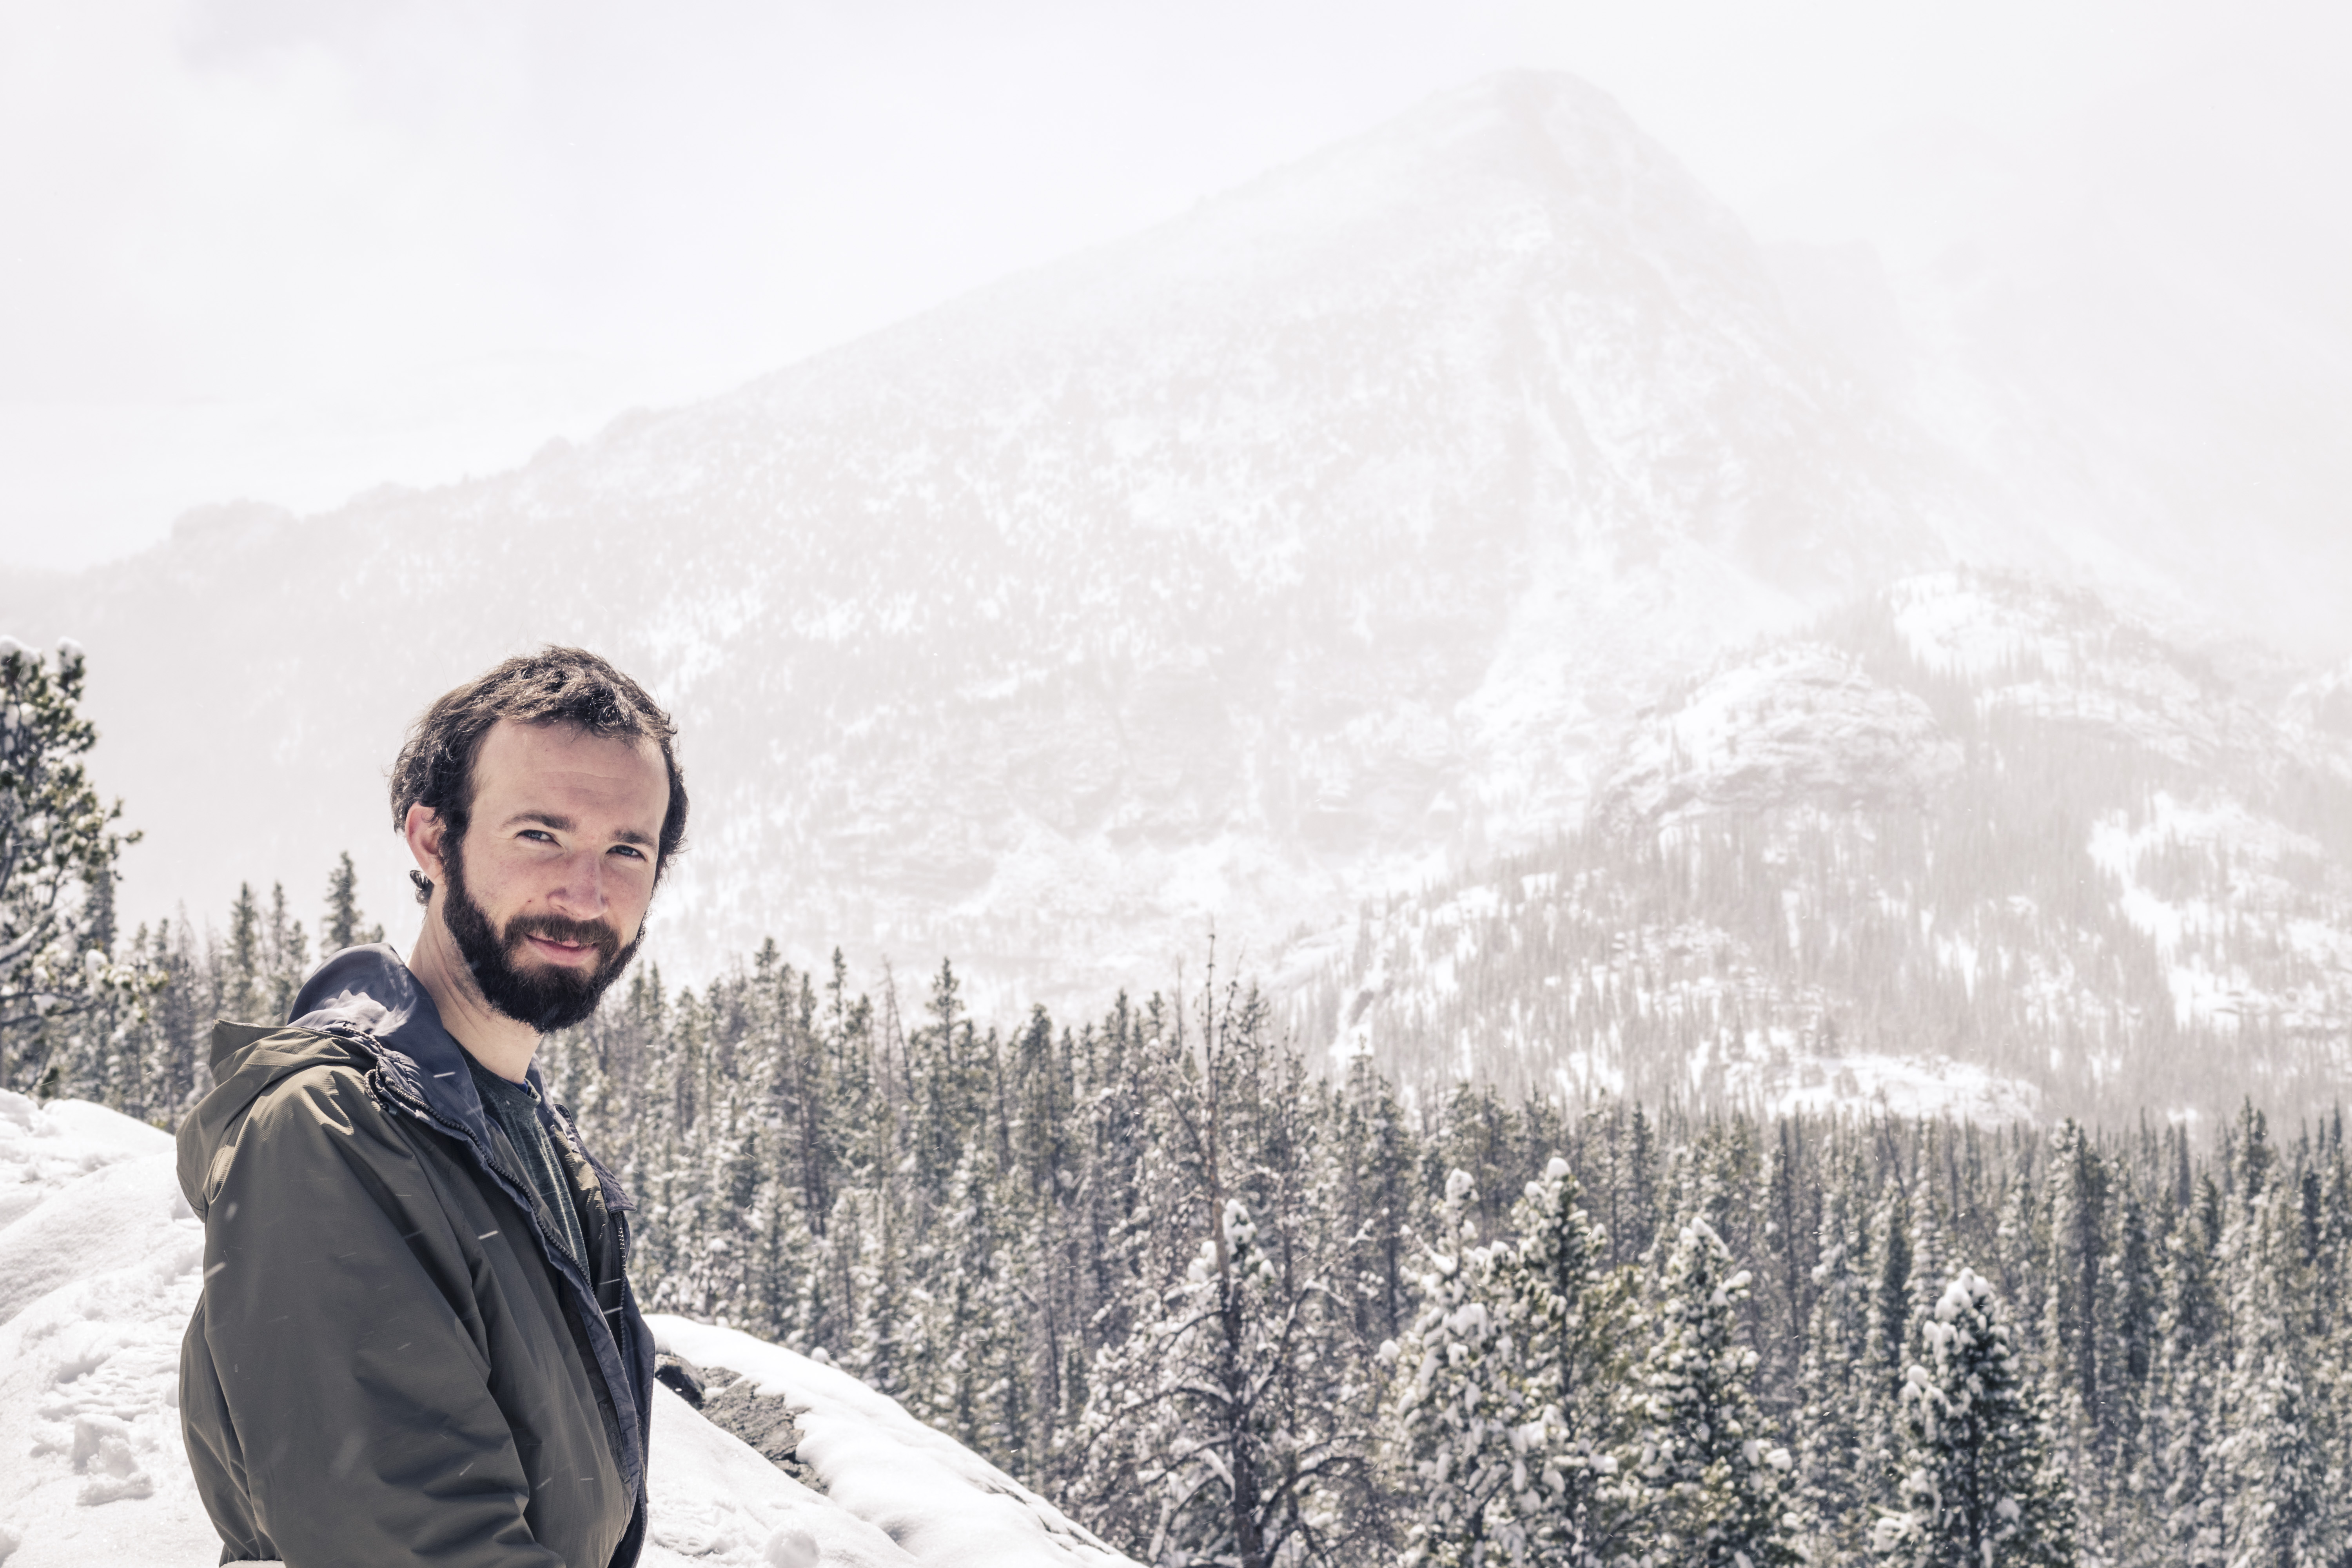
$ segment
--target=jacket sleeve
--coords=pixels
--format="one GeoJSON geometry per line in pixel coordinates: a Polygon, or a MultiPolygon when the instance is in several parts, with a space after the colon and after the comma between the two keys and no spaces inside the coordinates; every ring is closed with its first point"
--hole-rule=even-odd
{"type": "Polygon", "coordinates": [[[291,1568],[565,1568],[558,1555],[534,1541],[524,1514],[529,1487],[514,1435],[489,1392],[486,1334],[471,1276],[481,1254],[466,1244],[415,1151],[347,1068],[300,1073],[263,1096],[210,1173],[202,1329],[250,1490],[257,1522],[291,1568]]]}

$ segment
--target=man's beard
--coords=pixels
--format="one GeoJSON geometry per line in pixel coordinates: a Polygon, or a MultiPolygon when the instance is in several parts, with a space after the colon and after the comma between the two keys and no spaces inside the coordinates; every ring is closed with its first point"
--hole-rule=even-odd
{"type": "Polygon", "coordinates": [[[544,1034],[572,1026],[592,1016],[605,990],[623,973],[642,939],[644,928],[624,947],[614,928],[602,921],[568,920],[552,914],[517,915],[499,931],[467,891],[464,879],[461,847],[453,843],[445,858],[446,890],[444,919],[488,1004],[496,1011],[544,1034]],[[583,970],[551,964],[527,970],[517,966],[515,954],[531,934],[593,947],[598,955],[594,966],[583,970]]]}

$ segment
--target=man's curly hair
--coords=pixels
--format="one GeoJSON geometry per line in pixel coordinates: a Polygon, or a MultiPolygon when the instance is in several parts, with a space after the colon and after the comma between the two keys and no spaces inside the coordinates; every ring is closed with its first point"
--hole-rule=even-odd
{"type": "MultiPolygon", "coordinates": [[[[668,802],[655,858],[656,884],[670,857],[684,847],[688,802],[683,777],[674,754],[675,724],[639,685],[600,657],[581,648],[549,646],[534,655],[513,658],[436,700],[411,727],[391,773],[390,794],[395,829],[403,828],[411,805],[430,807],[460,840],[467,830],[474,797],[473,766],[483,739],[501,719],[540,725],[572,725],[598,737],[656,742],[667,776],[668,802]]],[[[420,903],[429,900],[433,884],[421,872],[411,872],[420,903]]]]}

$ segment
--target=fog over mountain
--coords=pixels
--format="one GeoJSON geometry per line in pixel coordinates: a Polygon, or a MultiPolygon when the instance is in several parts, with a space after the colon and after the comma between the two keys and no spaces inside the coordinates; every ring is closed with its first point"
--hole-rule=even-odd
{"type": "MultiPolygon", "coordinates": [[[[127,919],[220,908],[241,879],[285,879],[299,905],[341,847],[361,852],[371,914],[406,920],[382,782],[401,726],[434,694],[501,656],[548,639],[592,645],[640,676],[678,715],[695,803],[691,848],[656,907],[656,952],[673,974],[704,976],[772,933],[793,954],[928,968],[949,952],[994,1003],[1099,1004],[1115,986],[1157,987],[1206,943],[1307,989],[1367,900],[1447,883],[1583,828],[1658,813],[1670,764],[1637,760],[1672,707],[1739,659],[1808,659],[1822,617],[1961,566],[2105,591],[2050,614],[2134,627],[2227,686],[2221,747],[2332,778],[2347,765],[2326,724],[2277,717],[2318,670],[2240,643],[2267,628],[2304,660],[2347,652],[2294,540],[2326,536],[2329,447],[2275,439],[2261,398],[2192,447],[2212,384],[2141,374],[2065,336],[2159,317],[2172,342],[2229,325],[2128,247],[2105,252],[2113,277],[2022,284],[1999,255],[1921,274],[1857,247],[1763,247],[1604,95],[1572,78],[1519,74],[1486,79],[1127,240],[1013,279],[697,406],[634,417],[507,475],[429,492],[381,492],[311,519],[244,504],[191,513],[163,547],[63,581],[0,583],[5,629],[89,646],[100,781],[147,832],[121,895],[127,919]],[[2116,312],[2084,321],[2065,302],[2089,290],[2116,312]],[[2230,504],[2259,474],[2263,505],[2230,504]]],[[[1888,791],[1779,791],[1854,818],[1927,800],[1972,744],[1953,718],[1885,679],[1844,733],[1869,737],[1888,791]]],[[[2322,407],[2346,385],[2341,364],[2270,333],[2247,350],[2292,363],[2322,407]]],[[[2326,888],[2347,875],[2341,845],[2315,849],[2326,888]]]]}

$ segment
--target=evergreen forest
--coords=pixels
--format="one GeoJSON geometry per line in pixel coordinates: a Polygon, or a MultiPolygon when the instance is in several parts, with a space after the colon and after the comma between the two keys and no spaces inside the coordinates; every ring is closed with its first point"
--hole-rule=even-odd
{"type": "MultiPolygon", "coordinates": [[[[917,985],[794,967],[771,945],[705,988],[670,988],[650,966],[626,979],[591,1024],[549,1040],[540,1058],[554,1095],[641,1205],[635,1280],[646,1307],[732,1325],[849,1370],[1044,1493],[1139,1562],[1177,1564],[1904,1564],[2344,1568],[2352,1563],[2352,1173],[2340,1108],[2305,1104],[2286,1121],[2249,1102],[2226,1121],[1987,1126],[1840,1112],[1764,1120],[1716,1101],[1400,1089],[1362,1056],[1330,1072],[1303,1056],[1265,996],[1214,972],[1074,1024],[1036,1010],[1012,1029],[974,1018],[949,963],[917,985]]],[[[214,1017],[280,1017],[315,953],[368,939],[346,857],[313,933],[279,889],[241,892],[221,931],[178,923],[109,940],[130,982],[15,1040],[0,1068],[9,1088],[87,1098],[168,1127],[207,1086],[203,1040],[214,1017]]]]}

